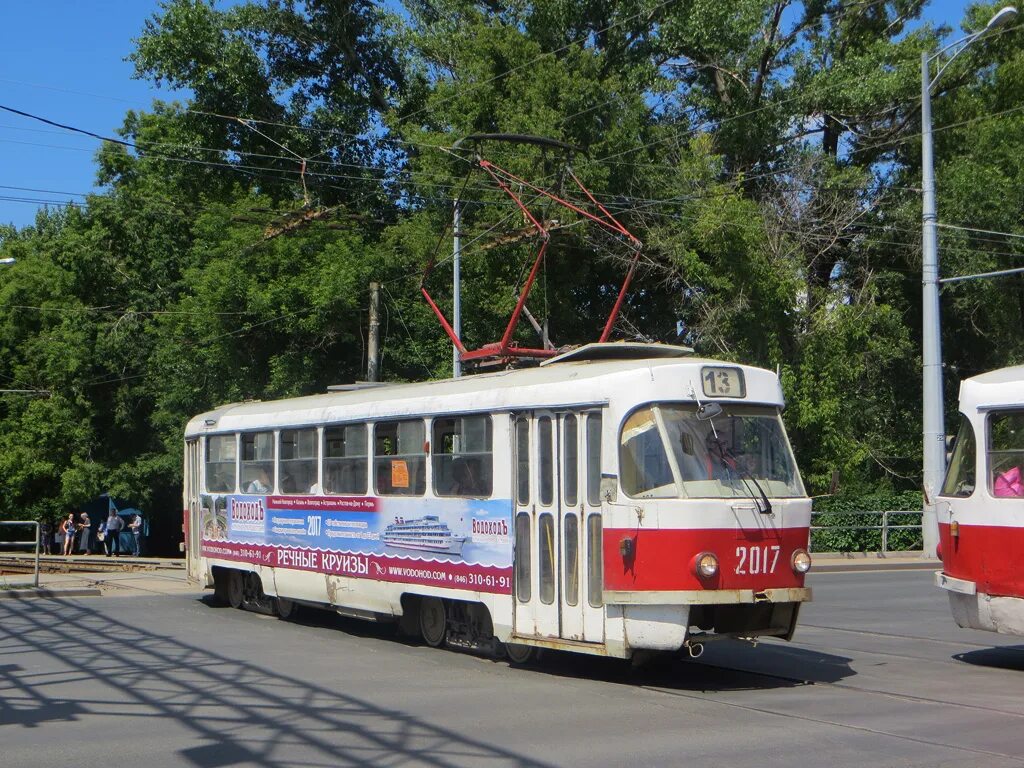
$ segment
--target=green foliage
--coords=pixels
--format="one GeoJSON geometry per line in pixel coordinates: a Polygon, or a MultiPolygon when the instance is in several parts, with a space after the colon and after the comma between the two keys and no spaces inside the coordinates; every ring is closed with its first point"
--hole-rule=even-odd
{"type": "MultiPolygon", "coordinates": [[[[418,292],[423,264],[439,258],[426,287],[450,314],[451,198],[462,198],[464,340],[471,348],[499,338],[536,247],[522,215],[473,163],[475,152],[540,185],[572,190],[556,154],[525,144],[450,145],[471,133],[541,134],[579,147],[571,168],[645,244],[640,268],[613,336],[690,343],[702,354],[780,369],[789,405],[785,418],[807,486],[820,494],[838,477],[846,498],[919,487],[919,62],[948,33],[920,23],[919,0],[858,3],[683,0],[493,3],[462,0],[407,0],[402,9],[367,2],[167,0],[141,32],[132,57],[137,76],[188,90],[190,100],[126,114],[120,135],[131,145],[105,144],[97,154],[98,193],[82,209],[41,213],[32,228],[0,228],[0,255],[17,259],[0,281],[0,372],[6,388],[30,391],[0,396],[0,517],[55,515],[106,490],[152,511],[167,549],[174,552],[180,517],[181,431],[189,416],[225,402],[306,394],[364,375],[367,284],[382,283],[382,371],[391,380],[446,376],[451,346],[418,292]]],[[[935,103],[940,217],[976,229],[1024,233],[1024,122],[1016,111],[1024,84],[1022,33],[1010,30],[960,55],[938,85],[935,103]]],[[[517,190],[553,231],[544,272],[527,305],[560,346],[596,339],[621,284],[629,248],[523,188],[517,190]]],[[[943,293],[944,348],[950,371],[965,375],[1024,359],[1024,277],[950,284],[943,293]]],[[[943,274],[1016,267],[1020,241],[966,230],[942,230],[943,274]]],[[[995,8],[972,5],[964,26],[980,30],[995,8]]],[[[875,547],[872,539],[836,533],[829,546],[875,547]]],[[[515,340],[536,345],[535,331],[522,322],[515,340]]],[[[946,402],[954,410],[957,377],[947,376],[946,402]]]]}
{"type": "Polygon", "coordinates": [[[921,525],[922,494],[917,491],[890,491],[881,490],[858,495],[847,493],[814,500],[815,516],[812,524],[826,529],[812,531],[811,543],[813,552],[879,552],[883,550],[883,534],[881,528],[884,522],[890,527],[885,550],[891,552],[920,550],[922,546],[921,525]],[[906,514],[891,514],[883,518],[882,512],[906,512],[906,514]]]}

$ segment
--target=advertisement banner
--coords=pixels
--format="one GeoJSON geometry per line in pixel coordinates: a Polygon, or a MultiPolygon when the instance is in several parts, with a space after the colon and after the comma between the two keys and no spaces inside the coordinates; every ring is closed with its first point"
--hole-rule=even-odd
{"type": "Polygon", "coordinates": [[[231,495],[202,498],[202,553],[204,557],[383,581],[465,589],[501,594],[512,594],[512,533],[510,500],[438,499],[387,497],[282,496],[231,495]]]}

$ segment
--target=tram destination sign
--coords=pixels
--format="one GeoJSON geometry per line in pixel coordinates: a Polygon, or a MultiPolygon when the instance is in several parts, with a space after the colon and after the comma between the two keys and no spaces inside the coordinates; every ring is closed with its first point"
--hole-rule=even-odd
{"type": "Polygon", "coordinates": [[[743,372],[740,368],[731,366],[702,366],[701,371],[701,378],[704,397],[715,398],[746,398],[745,381],[743,372]]]}

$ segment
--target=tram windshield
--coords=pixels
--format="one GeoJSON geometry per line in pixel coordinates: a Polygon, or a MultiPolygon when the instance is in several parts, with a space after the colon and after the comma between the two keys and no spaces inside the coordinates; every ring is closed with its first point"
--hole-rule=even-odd
{"type": "Polygon", "coordinates": [[[633,412],[623,426],[620,438],[620,481],[628,496],[641,498],[758,498],[762,493],[771,498],[801,497],[805,494],[778,410],[768,407],[723,405],[722,413],[711,418],[698,418],[696,404],[654,404],[633,412]]]}

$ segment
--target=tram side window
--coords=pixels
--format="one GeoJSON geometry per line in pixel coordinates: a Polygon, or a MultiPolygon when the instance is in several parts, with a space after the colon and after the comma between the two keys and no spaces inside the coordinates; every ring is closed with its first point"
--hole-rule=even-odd
{"type": "Polygon", "coordinates": [[[942,495],[948,496],[967,497],[972,495],[976,486],[976,445],[973,427],[966,416],[961,416],[960,428],[956,437],[951,457],[942,489],[942,495]]]}
{"type": "Polygon", "coordinates": [[[554,539],[554,520],[552,514],[542,514],[539,518],[539,567],[540,599],[543,604],[553,604],[555,595],[555,569],[556,555],[554,539]]]}
{"type": "Polygon", "coordinates": [[[988,421],[988,459],[990,490],[994,497],[1024,497],[1024,411],[1005,411],[990,414],[988,421]]]}
{"type": "Polygon", "coordinates": [[[515,556],[516,566],[515,570],[517,599],[521,602],[529,602],[531,598],[531,560],[530,515],[526,513],[520,513],[516,515],[515,526],[515,556]]]}
{"type": "Polygon", "coordinates": [[[319,490],[317,475],[318,469],[318,452],[317,429],[302,429],[282,430],[280,434],[279,447],[279,472],[281,492],[285,494],[297,494],[314,493],[319,490]]]}
{"type": "Polygon", "coordinates": [[[235,488],[236,448],[236,435],[208,435],[206,440],[205,474],[207,492],[233,492],[235,488]]]}
{"type": "Polygon", "coordinates": [[[324,431],[324,451],[323,472],[324,491],[328,494],[365,494],[367,489],[368,461],[367,428],[365,424],[352,424],[348,425],[326,427],[324,431]]]}
{"type": "Polygon", "coordinates": [[[528,505],[530,500],[530,464],[529,421],[524,418],[518,418],[515,423],[517,466],[517,501],[519,505],[528,505]]]}
{"type": "Polygon", "coordinates": [[[425,491],[426,456],[425,451],[425,427],[421,419],[377,423],[374,428],[374,472],[376,493],[382,495],[423,495],[425,491]]]}
{"type": "Polygon", "coordinates": [[[587,517],[587,562],[588,584],[588,602],[594,608],[603,606],[603,530],[601,516],[597,514],[592,514],[587,517]]]}
{"type": "Polygon", "coordinates": [[[621,435],[620,460],[621,483],[625,493],[631,496],[656,497],[674,497],[678,495],[674,480],[652,409],[644,408],[633,413],[623,426],[621,435]]]}
{"type": "Polygon", "coordinates": [[[552,505],[554,498],[554,474],[552,443],[552,418],[544,416],[538,420],[538,436],[539,498],[540,504],[547,506],[552,505]]]}
{"type": "Polygon", "coordinates": [[[564,518],[564,529],[563,533],[564,549],[565,597],[566,603],[571,606],[577,606],[579,598],[579,525],[577,515],[568,513],[564,518]]]}
{"type": "Polygon", "coordinates": [[[433,489],[438,496],[487,497],[491,496],[493,481],[492,441],[492,429],[491,418],[486,415],[477,415],[434,419],[432,433],[433,489]]]}
{"type": "Polygon", "coordinates": [[[596,506],[601,504],[600,492],[601,478],[601,450],[602,418],[600,413],[587,414],[586,420],[587,458],[586,472],[587,480],[587,497],[589,504],[596,506]]]}
{"type": "Polygon", "coordinates": [[[273,492],[274,482],[274,437],[273,432],[244,433],[241,436],[241,486],[244,493],[255,494],[265,494],[273,492]]]}
{"type": "Polygon", "coordinates": [[[575,506],[578,500],[578,455],[577,436],[578,430],[576,416],[569,414],[564,417],[563,422],[563,494],[566,505],[575,506]]]}

